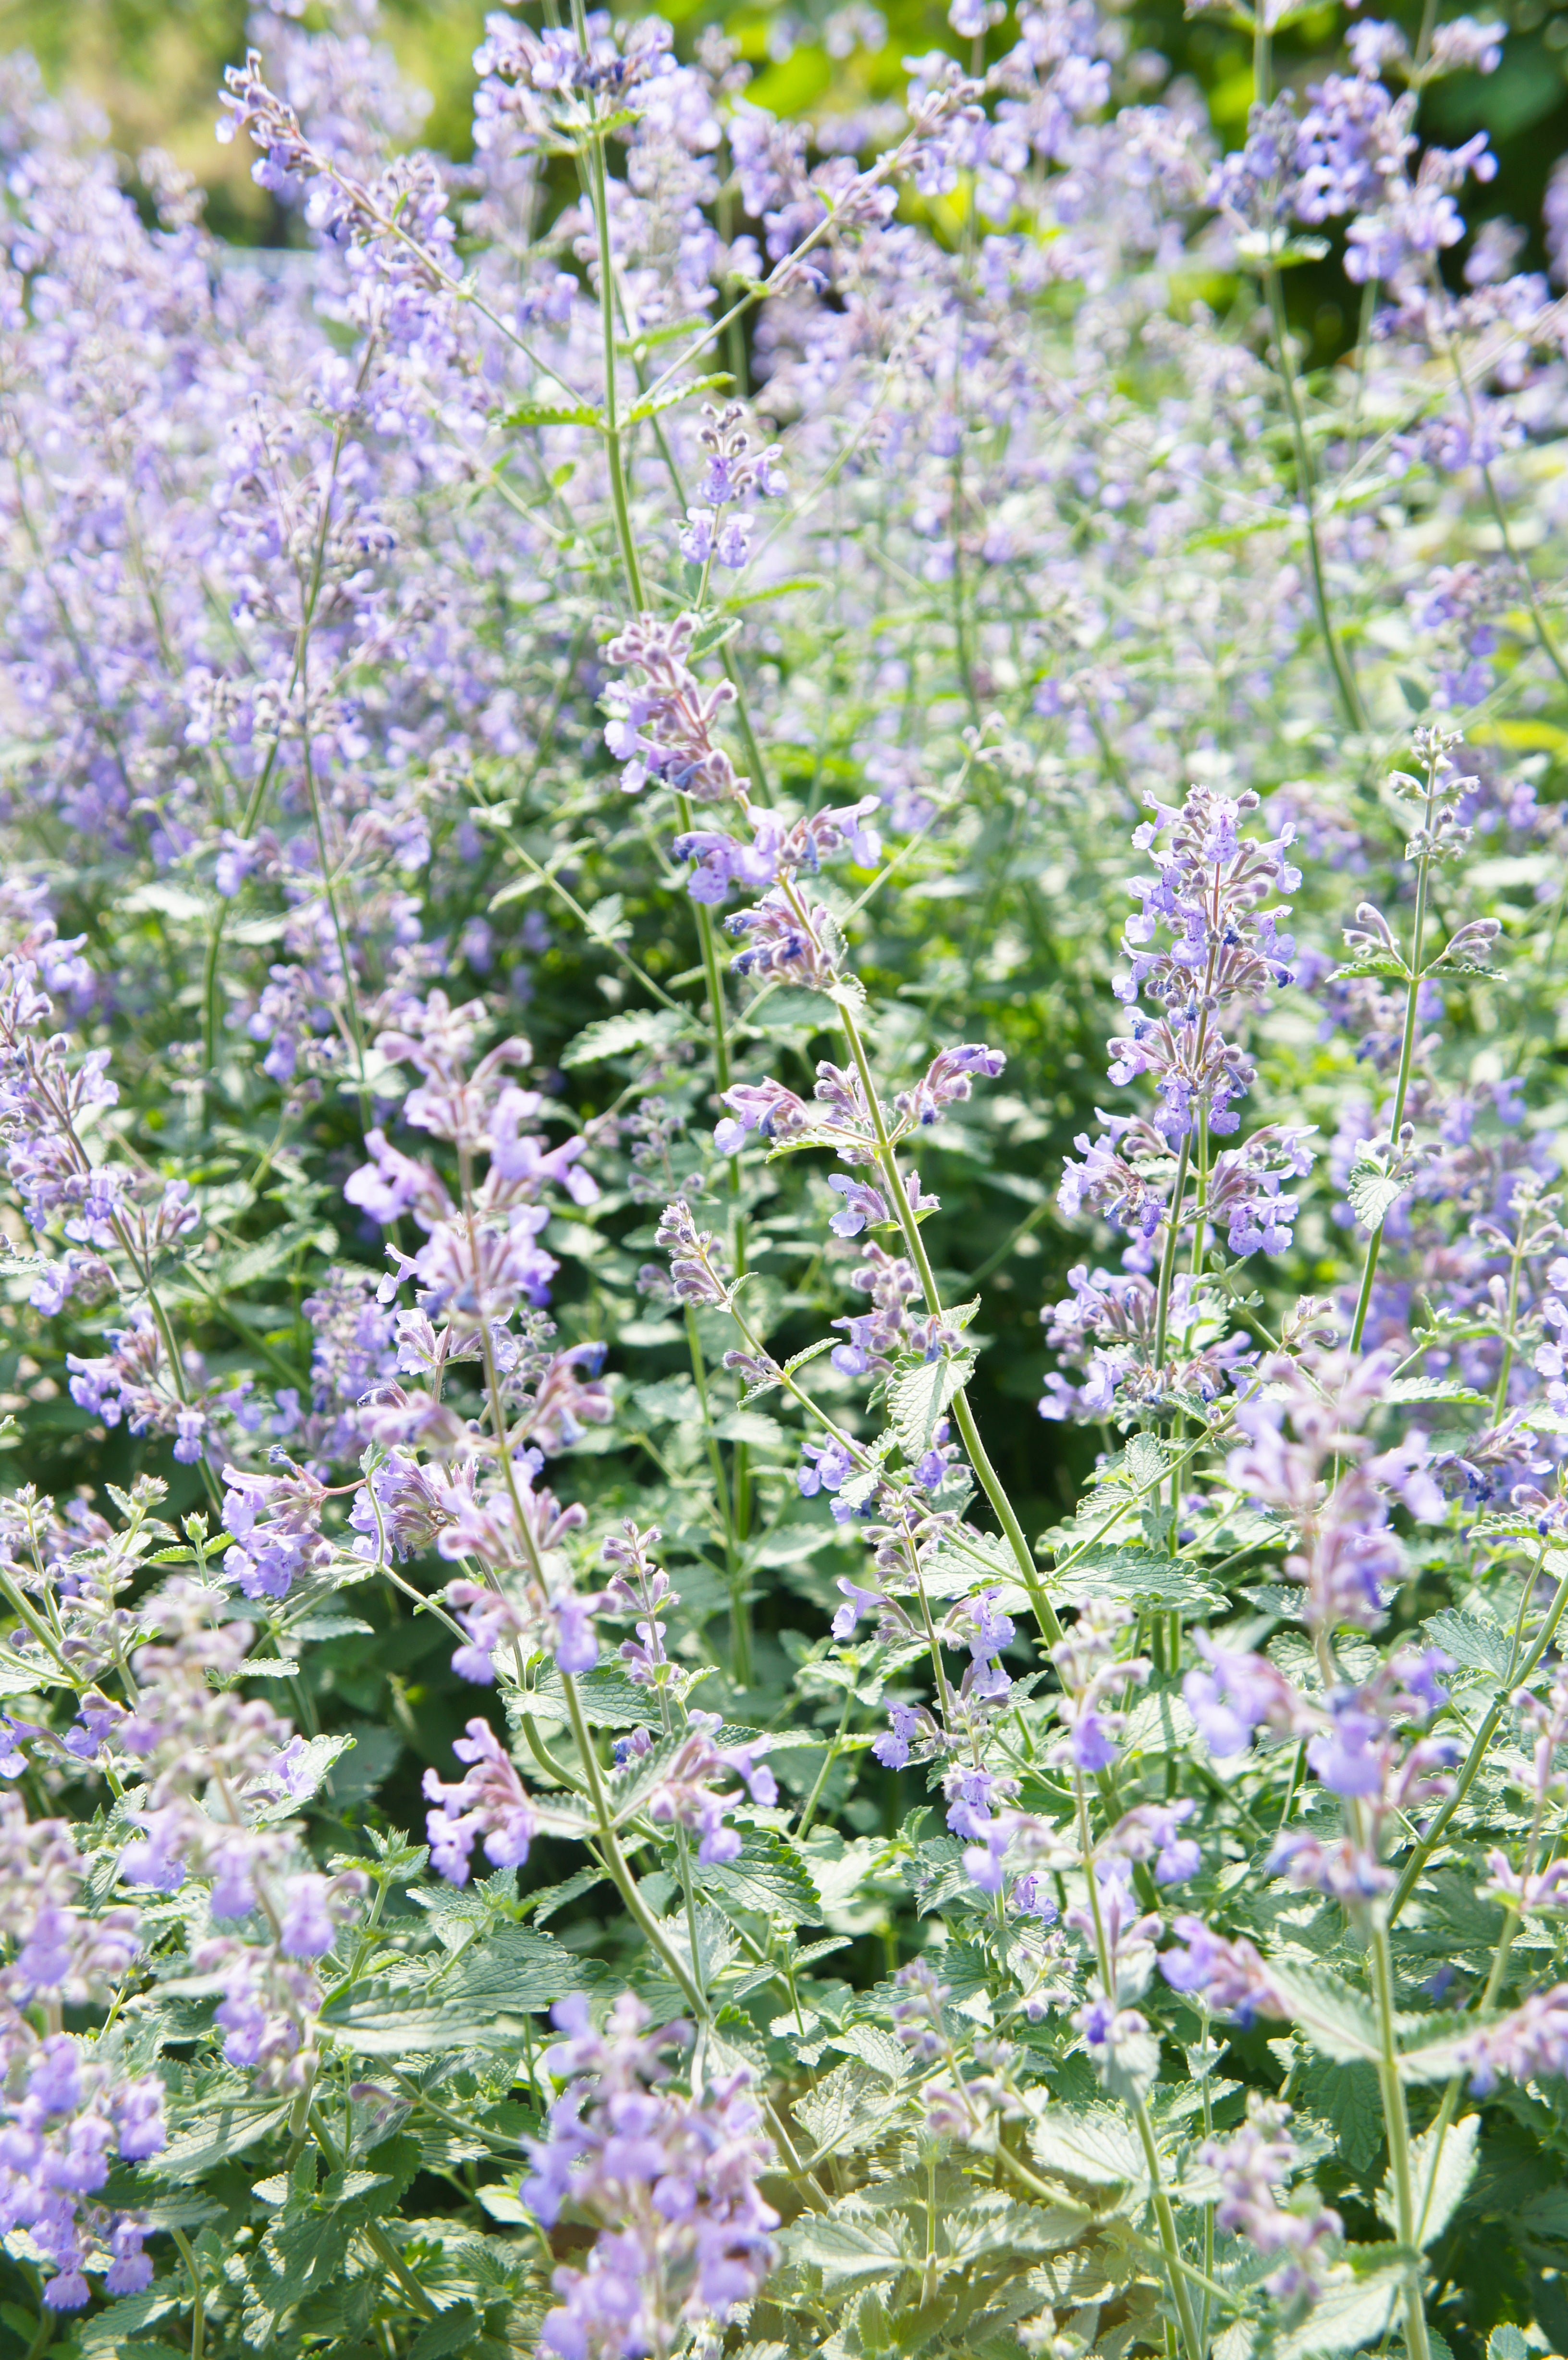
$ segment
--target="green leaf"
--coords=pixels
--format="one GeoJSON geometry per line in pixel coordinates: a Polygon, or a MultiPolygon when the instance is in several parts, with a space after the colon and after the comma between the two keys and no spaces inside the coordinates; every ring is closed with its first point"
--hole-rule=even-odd
{"type": "MultiPolygon", "coordinates": [[[[576,1698],[590,1730],[661,1730],[665,1724],[651,1691],[626,1677],[619,1664],[595,1664],[592,1670],[575,1673],[576,1698]]],[[[534,1688],[507,1688],[506,1701],[522,1713],[542,1713],[550,1721],[567,1719],[567,1691],[554,1664],[541,1664],[534,1688]]]]}
{"type": "Polygon", "coordinates": [[[294,2221],[273,2227],[264,2239],[261,2250],[262,2258],[281,2283],[287,2305],[292,2306],[333,2280],[341,2271],[357,2222],[344,2210],[307,2214],[294,2221]]]}
{"type": "Polygon", "coordinates": [[[751,1830],[746,1832],[739,1856],[731,1863],[693,1864],[693,1883],[699,1894],[730,1908],[756,1912],[797,1925],[821,1923],[822,1907],[815,1885],[802,1860],[783,1837],[769,1830],[751,1830]]]}
{"type": "Polygon", "coordinates": [[[1308,2355],[1349,2353],[1376,2344],[1387,2328],[1407,2281],[1403,2265],[1389,2264],[1365,2277],[1347,2267],[1334,2273],[1323,2287],[1305,2324],[1276,2339],[1273,2348],[1278,2360],[1308,2360],[1308,2355]]]}
{"type": "Polygon", "coordinates": [[[352,1735],[316,1736],[305,1742],[299,1754],[289,1765],[291,1791],[255,1813],[256,1821],[263,1824],[286,1820],[297,1815],[299,1806],[316,1794],[336,1760],[354,1747],[355,1741],[352,1735]]]}
{"type": "Polygon", "coordinates": [[[747,1410],[743,1407],[730,1412],[714,1424],[713,1432],[718,1439],[766,1448],[776,1448],[784,1445],[787,1439],[786,1430],[772,1417],[747,1410]]]}
{"type": "Polygon", "coordinates": [[[808,2213],[790,2225],[781,2239],[790,2261],[811,2266],[821,2272],[823,2293],[834,2293],[894,2278],[914,2265],[913,2229],[904,2216],[876,2213],[853,2202],[840,2206],[833,2214],[808,2213]]]}
{"type": "MultiPolygon", "coordinates": [[[[159,2348],[148,2343],[126,2344],[125,2339],[180,2307],[179,2297],[167,2278],[139,2293],[122,2297],[93,2316],[82,2322],[75,2331],[82,2360],[105,2360],[122,2350],[137,2355],[150,2354],[159,2348]]],[[[25,2328],[31,2328],[35,2322],[24,2313],[25,2328]]]]}
{"type": "Polygon", "coordinates": [[[953,2268],[1011,2255],[1030,2259],[1059,2252],[1081,2240],[1094,2217],[1082,2207],[1063,2201],[1048,2205],[1021,2202],[996,2191],[984,2192],[958,2208],[938,2210],[936,2251],[953,2268]]]}
{"type": "Polygon", "coordinates": [[[813,2142],[813,2161],[831,2155],[850,2155],[880,2136],[903,2104],[902,2094],[896,2085],[857,2057],[832,2069],[795,2106],[795,2114],[813,2142]]]}
{"type": "Polygon", "coordinates": [[[1225,1604],[1224,1593],[1203,1582],[1200,1569],[1186,1562],[1142,1547],[1105,1545],[1073,1557],[1064,1568],[1046,1572],[1044,1585],[1048,1590],[1073,1600],[1091,1596],[1108,1596],[1137,1603],[1182,1607],[1199,1614],[1225,1604]]]}
{"type": "MultiPolygon", "coordinates": [[[[793,1355],[782,1365],[780,1375],[791,1375],[798,1370],[831,1349],[835,1339],[832,1336],[822,1338],[793,1355]]],[[[743,1407],[778,1388],[780,1377],[760,1379],[749,1385],[741,1397],[743,1407]]]]}
{"type": "Polygon", "coordinates": [[[460,2301],[441,2311],[420,2330],[410,2349],[409,2360],[447,2360],[447,2355],[469,2349],[480,2330],[480,2318],[467,2301],[460,2301]]]}
{"type": "Polygon", "coordinates": [[[453,1961],[428,1987],[429,1999],[445,2008],[524,2012],[545,2010],[554,2000],[602,1979],[600,1962],[573,1953],[549,1935],[522,1925],[503,1923],[464,1947],[453,1961]]]}
{"type": "Polygon", "coordinates": [[[1330,980],[1350,979],[1362,977],[1374,977],[1406,981],[1410,980],[1410,971],[1406,963],[1395,952],[1369,953],[1345,962],[1334,969],[1330,980]]]}
{"type": "Polygon", "coordinates": [[[1424,1620],[1422,1628],[1433,1645],[1445,1651],[1459,1666],[1489,1672],[1500,1679],[1507,1677],[1513,1654],[1512,1635],[1501,1625],[1463,1609],[1445,1609],[1424,1620]]]}
{"type": "MultiPolygon", "coordinates": [[[[371,1987],[360,1999],[335,2007],[330,2001],[321,2018],[322,2030],[350,2054],[367,2057],[441,2056],[514,2046],[514,2035],[477,2001],[463,2000],[444,2007],[411,2002],[407,1990],[371,1987]]],[[[511,1996],[503,2004],[520,2014],[528,2012],[529,2002],[511,1996]]],[[[553,1992],[532,2004],[542,2007],[568,1987],[558,1983],[553,1992]]]]}
{"type": "Polygon", "coordinates": [[[1530,2347],[1522,2331],[1515,2325],[1504,2325],[1494,2330],[1488,2339],[1486,2360],[1530,2360],[1530,2347]]]}
{"type": "Polygon", "coordinates": [[[630,936],[632,927],[625,916],[624,896],[617,892],[613,892],[603,897],[585,912],[585,923],[588,933],[595,940],[606,945],[630,936]]]}
{"type": "Polygon", "coordinates": [[[726,614],[712,617],[702,623],[693,636],[690,652],[693,658],[702,656],[726,643],[743,627],[739,617],[726,614]]]}
{"type": "Polygon", "coordinates": [[[1330,250],[1328,240],[1313,235],[1290,235],[1279,229],[1244,232],[1234,240],[1236,258],[1245,266],[1256,268],[1289,268],[1321,261],[1330,250]]]}
{"type": "Polygon", "coordinates": [[[1376,2159],[1384,2141],[1385,2128],[1380,2089],[1376,2069],[1364,2060],[1339,2064],[1321,2056],[1310,2061],[1302,2086],[1301,2100],[1303,2110],[1320,2116],[1332,2125],[1337,2148],[1356,2174],[1365,2173],[1376,2159]]]}
{"type": "Polygon", "coordinates": [[[531,1916],[536,1924],[541,1924],[572,1900],[607,1880],[605,1872],[596,1867],[587,1867],[575,1872],[572,1876],[526,1898],[522,1906],[531,1916]]]}
{"type": "Polygon", "coordinates": [[[953,1400],[972,1374],[977,1356],[971,1349],[953,1355],[942,1354],[931,1361],[911,1361],[898,1368],[889,1382],[887,1398],[890,1416],[898,1444],[911,1464],[930,1450],[935,1428],[953,1400]]]}
{"type": "Polygon", "coordinates": [[[142,2167],[149,2177],[182,2184],[189,2183],[280,2127],[290,2111],[290,2104],[259,2104],[253,2102],[221,2102],[204,2109],[174,2136],[161,2152],[142,2167]]]}
{"type": "Polygon", "coordinates": [[[1388,1173],[1376,1159],[1363,1152],[1358,1157],[1349,1175],[1346,1193],[1359,1223],[1369,1231],[1379,1230],[1388,1214],[1406,1188],[1407,1182],[1388,1173]]]}
{"type": "Polygon", "coordinates": [[[1324,1968],[1270,1958],[1268,1972],[1295,2021],[1319,2052],[1339,2062],[1358,2060],[1378,2060],[1380,2050],[1377,2023],[1369,2000],[1324,1968]]]}
{"type": "Polygon", "coordinates": [[[1380,1401],[1387,1404],[1403,1404],[1415,1403],[1448,1401],[1468,1405],[1481,1405],[1486,1397],[1455,1378],[1411,1377],[1389,1380],[1381,1389],[1380,1401]]]}
{"type": "Polygon", "coordinates": [[[587,403],[561,404],[527,402],[514,407],[506,413],[502,422],[508,427],[544,427],[572,425],[590,427],[601,432],[605,432],[605,421],[600,409],[587,403]]]}
{"type": "Polygon", "coordinates": [[[659,1007],[652,1010],[629,1011],[590,1022],[562,1051],[558,1063],[568,1070],[642,1049],[662,1047],[689,1035],[691,1027],[683,1013],[659,1007]]]}
{"type": "MultiPolygon", "coordinates": [[[[1424,2212],[1418,2241],[1423,2247],[1432,2245],[1444,2231],[1466,2192],[1475,2169],[1479,2115],[1473,2114],[1445,2127],[1440,2156],[1436,2151],[1432,2131],[1410,2141],[1410,2174],[1417,2213],[1424,2212]]],[[[1377,2207],[1383,2219],[1397,2229],[1398,2202],[1390,2173],[1377,2194],[1377,2207]]]]}
{"type": "Polygon", "coordinates": [[[1091,2188],[1122,2187],[1144,2191],[1148,2185],[1148,2167],[1140,2141],[1121,2108],[1096,2103],[1082,2113],[1056,2107],[1047,2109],[1029,2125],[1029,2138],[1036,2158],[1043,2169],[1091,2188]]]}
{"type": "Polygon", "coordinates": [[[729,372],[717,372],[664,388],[653,395],[645,397],[633,405],[626,415],[625,423],[629,425],[637,423],[669,410],[691,395],[728,386],[733,380],[729,372]]]}

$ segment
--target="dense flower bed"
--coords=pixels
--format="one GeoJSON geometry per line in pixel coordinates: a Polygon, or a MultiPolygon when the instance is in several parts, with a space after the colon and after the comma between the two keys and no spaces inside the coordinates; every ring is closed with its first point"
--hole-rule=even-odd
{"type": "MultiPolygon", "coordinates": [[[[1262,20],[1247,145],[1221,158],[1192,98],[1092,0],[953,0],[952,49],[910,60],[905,103],[781,120],[752,103],[736,46],[652,19],[490,20],[468,166],[433,157],[371,16],[261,15],[222,113],[299,235],[272,256],[223,248],[169,158],[124,162],[16,57],[1,68],[1,1376],[0,1637],[0,2355],[505,2355],[1300,2356],[1365,2350],[1508,2360],[1568,2345],[1568,1982],[1563,1981],[1568,1275],[1558,1143],[1568,642],[1555,541],[1568,515],[1564,311],[1507,221],[1465,222],[1491,151],[1423,136],[1428,87],[1498,67],[1500,27],[1351,20],[1340,70],[1279,93],[1262,20]],[[1309,377],[1286,304],[1290,269],[1334,250],[1361,311],[1350,357],[1309,377]]],[[[859,6],[826,27],[840,59],[884,33],[859,6]]],[[[1568,179],[1556,179],[1546,246],[1568,267],[1568,179]]]]}

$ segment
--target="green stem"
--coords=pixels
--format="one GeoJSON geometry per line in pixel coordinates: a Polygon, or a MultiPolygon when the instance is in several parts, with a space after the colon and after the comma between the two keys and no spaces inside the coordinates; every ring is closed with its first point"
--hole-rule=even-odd
{"type": "MultiPolygon", "coordinates": [[[[1181,1211],[1190,1164],[1192,1131],[1183,1135],[1166,1222],[1167,1232],[1158,1289],[1153,1362],[1157,1373],[1164,1368],[1170,1303],[1181,1221],[1181,1211]]],[[[1198,1054],[1203,1054],[1201,1038],[1198,1054]]]]}
{"type": "MultiPolygon", "coordinates": [[[[1165,2187],[1155,2136],[1143,2099],[1135,2094],[1125,2100],[1137,2127],[1145,2156],[1160,2243],[1188,2360],[1203,2360],[1203,2351],[1184,2277],[1186,2266],[1182,2257],[1174,2216],[1165,2187]]],[[[1082,1771],[1074,1770],[1074,1798],[1081,1857],[1090,1901],[1096,1963],[1102,1990],[1110,2005],[1115,2005],[1116,1977],[1102,1912],[1088,1811],[1087,1794],[1082,1771]]]]}
{"type": "Polygon", "coordinates": [[[1181,2252],[1173,2210],[1163,2181],[1156,2140],[1143,2099],[1136,2097],[1128,2102],[1145,2154],[1160,2245],[1180,2322],[1181,2339],[1191,2360],[1203,2360],[1203,2348],[1187,2283],[1191,2270],[1181,2252]]]}
{"type": "Polygon", "coordinates": [[[1389,2153],[1399,2241],[1412,2256],[1408,2267],[1405,2302],[1406,2329],[1410,2360],[1432,2360],[1416,2238],[1418,2231],[1411,2175],[1408,2116],[1396,2046],[1391,1950],[1387,1925],[1373,1922],[1371,1951],[1380,2045],[1378,2071],[1389,2153]]]}
{"type": "Polygon", "coordinates": [[[855,1700],[855,1692],[853,1687],[846,1688],[844,1702],[837,1730],[826,1749],[822,1765],[807,1801],[795,1831],[795,1841],[801,1842],[809,1832],[829,1775],[838,1756],[838,1749],[845,1733],[855,1700]]]}
{"type": "MultiPolygon", "coordinates": [[[[964,1389],[959,1389],[951,1405],[964,1448],[1011,1547],[1035,1615],[1054,1645],[1065,1636],[1059,1617],[1045,1592],[1023,1529],[1005,1488],[985,1450],[964,1389]]],[[[910,1211],[860,1030],[850,1010],[840,1007],[840,1022],[859,1076],[877,1139],[877,1157],[900,1229],[920,1282],[928,1310],[940,1320],[943,1310],[934,1274],[918,1224],[910,1211]]]]}
{"type": "Polygon", "coordinates": [[[169,2232],[188,2270],[191,2287],[191,2360],[203,2360],[205,2337],[204,2300],[200,2267],[192,2246],[182,2230],[175,2226],[169,2232]]]}
{"type": "Polygon", "coordinates": [[[1335,629],[1330,611],[1316,518],[1313,472],[1290,347],[1289,332],[1279,268],[1270,264],[1264,276],[1274,330],[1279,375],[1288,410],[1296,460],[1299,497],[1303,509],[1314,600],[1320,630],[1334,674],[1346,722],[1353,731],[1364,735],[1369,726],[1349,660],[1335,629]]]}
{"type": "Polygon", "coordinates": [[[1494,1426],[1501,1422],[1507,1404],[1508,1391],[1513,1364],[1519,1283],[1528,1238],[1528,1211],[1521,1211],[1519,1217],[1519,1230],[1511,1259],[1506,1320],[1498,1377],[1495,1390],[1492,1411],[1494,1426]]]}
{"type": "MultiPolygon", "coordinates": [[[[561,1675],[572,1729],[583,1765],[597,1833],[610,1875],[637,1928],[670,1973],[698,2020],[706,2025],[712,2018],[707,2000],[648,1907],[625,1859],[610,1815],[600,1767],[582,1710],[573,1675],[561,1675]]],[[[825,2191],[803,2164],[774,2105],[765,2100],[764,2111],[770,2131],[784,2155],[788,2172],[825,2211],[830,2204],[825,2191]]]]}
{"type": "MultiPolygon", "coordinates": [[[[345,412],[335,429],[321,504],[310,575],[304,586],[291,671],[278,718],[278,731],[246,803],[238,833],[242,840],[249,840],[258,824],[283,741],[283,725],[302,674],[323,577],[333,497],[346,436],[349,412],[345,412]]],[[[219,900],[204,959],[202,991],[204,1069],[210,1075],[216,1063],[218,1021],[217,990],[220,954],[231,906],[228,899],[219,900]]],[[[366,380],[376,344],[374,336],[368,338],[354,388],[356,399],[366,380]]]]}
{"type": "Polygon", "coordinates": [[[1511,1673],[1480,1724],[1464,1765],[1449,1796],[1445,1798],[1403,1868],[1388,1904],[1388,1921],[1390,1928],[1403,1908],[1425,1866],[1474,1781],[1505,1710],[1508,1695],[1529,1679],[1553,1640],[1568,1600],[1568,1575],[1561,1580],[1544,1623],[1517,1675],[1511,1673]]]}
{"type": "MultiPolygon", "coordinates": [[[[1405,1014],[1395,1094],[1388,1129],[1391,1146],[1396,1148],[1402,1121],[1413,1057],[1428,909],[1431,864],[1430,842],[1438,777],[1436,755],[1430,761],[1423,814],[1422,848],[1418,860],[1416,909],[1405,1014]]],[[[1361,1284],[1348,1346],[1352,1355],[1359,1351],[1369,1308],[1377,1265],[1383,1225],[1380,1219],[1369,1235],[1361,1284]]]]}

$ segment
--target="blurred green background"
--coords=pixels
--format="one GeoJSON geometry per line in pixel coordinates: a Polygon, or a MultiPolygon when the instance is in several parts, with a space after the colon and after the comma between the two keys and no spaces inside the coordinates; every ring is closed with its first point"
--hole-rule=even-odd
{"type": "MultiPolygon", "coordinates": [[[[31,49],[52,88],[74,85],[103,107],[115,141],[131,158],[147,144],[161,145],[208,187],[210,224],[229,238],[270,244],[289,232],[249,175],[249,150],[214,142],[214,93],[223,65],[244,54],[247,11],[244,0],[0,0],[0,49],[31,49]]],[[[1474,14],[1506,16],[1511,37],[1501,71],[1486,82],[1468,75],[1438,86],[1425,100],[1422,131],[1443,140],[1486,126],[1501,160],[1498,178],[1471,207],[1475,218],[1503,213],[1532,233],[1526,261],[1541,264],[1540,204],[1552,161],[1568,148],[1568,5],[1554,10],[1543,0],[1473,1],[1474,14]]],[[[800,0],[800,5],[726,8],[721,0],[675,0],[664,8],[685,39],[713,21],[739,39],[757,73],[749,95],[778,112],[844,106],[902,88],[901,58],[940,44],[968,54],[946,26],[945,0],[883,0],[887,38],[879,55],[834,60],[821,37],[838,0],[800,0]]],[[[459,158],[468,153],[473,53],[486,13],[480,0],[386,0],[383,27],[402,64],[430,97],[426,142],[459,158]]],[[[1184,20],[1180,0],[1133,0],[1127,11],[1134,47],[1157,51],[1200,86],[1223,144],[1240,142],[1251,92],[1251,51],[1244,35],[1214,19],[1184,20]]],[[[1344,283],[1334,262],[1293,277],[1293,306],[1325,359],[1353,333],[1344,283]]],[[[1347,15],[1331,1],[1279,41],[1279,72],[1296,83],[1311,80],[1336,57],[1347,15]]],[[[1402,3],[1386,12],[1413,26],[1419,8],[1402,3]]],[[[996,52],[1013,37],[1010,22],[991,37],[996,52]]]]}

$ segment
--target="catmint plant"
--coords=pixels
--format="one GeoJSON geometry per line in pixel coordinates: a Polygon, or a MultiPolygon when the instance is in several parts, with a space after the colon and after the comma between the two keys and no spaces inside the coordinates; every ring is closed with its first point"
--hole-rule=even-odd
{"type": "Polygon", "coordinates": [[[280,225],[269,259],[209,232],[199,181],[157,150],[128,160],[22,57],[0,62],[0,494],[5,754],[0,783],[0,2332],[18,2352],[790,2360],[800,2354],[1515,2360],[1564,2347],[1567,1280],[1556,1083],[1563,889],[1561,320],[1568,200],[1557,168],[1541,224],[1510,222],[1475,93],[1506,61],[1505,27],[1214,6],[1250,53],[1251,109],[1229,152],[1127,17],[1087,0],[961,1],[913,34],[860,5],[770,32],[825,66],[822,103],[775,113],[746,27],[496,13],[475,52],[469,160],[437,154],[373,6],[256,9],[213,111],[280,225]],[[1352,348],[1330,362],[1302,334],[1299,264],[1341,274],[1352,348]]]}

